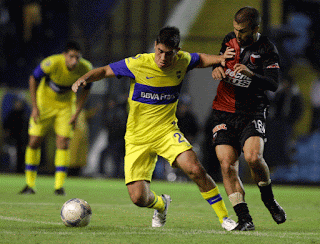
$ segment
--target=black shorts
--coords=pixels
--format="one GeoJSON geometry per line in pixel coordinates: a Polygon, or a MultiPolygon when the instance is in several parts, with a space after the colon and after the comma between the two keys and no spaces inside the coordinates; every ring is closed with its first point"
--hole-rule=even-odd
{"type": "Polygon", "coordinates": [[[212,128],[213,142],[214,146],[219,145],[229,145],[235,148],[240,156],[240,154],[245,142],[248,138],[254,136],[258,136],[266,140],[265,131],[266,113],[262,112],[253,114],[238,114],[220,111],[218,110],[213,110],[212,118],[211,122],[212,128]]]}

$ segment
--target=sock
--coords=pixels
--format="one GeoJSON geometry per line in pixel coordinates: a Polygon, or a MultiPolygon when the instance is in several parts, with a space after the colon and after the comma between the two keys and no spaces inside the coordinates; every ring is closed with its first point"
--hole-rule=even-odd
{"type": "Polygon", "coordinates": [[[57,189],[61,188],[64,185],[66,177],[67,177],[67,173],[70,162],[70,160],[69,149],[58,149],[56,150],[55,159],[55,165],[56,169],[55,174],[55,183],[54,188],[57,189]]]}
{"type": "Polygon", "coordinates": [[[154,194],[154,199],[153,203],[152,203],[146,208],[150,208],[158,210],[161,214],[165,209],[165,204],[161,196],[157,196],[157,195],[154,191],[150,191],[154,194]]]}
{"type": "Polygon", "coordinates": [[[212,207],[217,215],[219,219],[220,223],[222,223],[224,218],[228,217],[228,212],[226,208],[225,204],[219,192],[218,186],[215,187],[215,188],[207,192],[201,192],[202,197],[206,200],[208,201],[208,202],[212,207]]]}
{"type": "Polygon", "coordinates": [[[269,182],[259,182],[258,185],[259,188],[261,193],[261,198],[263,202],[268,202],[273,201],[274,197],[273,193],[272,188],[271,180],[267,181],[269,182]]]}
{"type": "Polygon", "coordinates": [[[238,221],[241,222],[252,222],[252,218],[249,212],[249,210],[247,206],[247,203],[243,202],[238,204],[233,207],[237,216],[238,216],[238,221]]]}
{"type": "Polygon", "coordinates": [[[25,159],[25,168],[26,184],[31,188],[35,186],[35,185],[37,174],[38,167],[40,163],[41,151],[41,149],[40,148],[36,149],[33,149],[29,147],[26,148],[25,159]]]}

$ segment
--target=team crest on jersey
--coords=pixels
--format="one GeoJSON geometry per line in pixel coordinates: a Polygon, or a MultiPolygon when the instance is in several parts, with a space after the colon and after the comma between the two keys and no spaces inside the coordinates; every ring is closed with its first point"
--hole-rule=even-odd
{"type": "Polygon", "coordinates": [[[256,65],[259,59],[261,59],[261,56],[258,54],[251,54],[250,57],[250,61],[252,65],[256,65]]]}
{"type": "Polygon", "coordinates": [[[278,63],[274,63],[274,64],[267,66],[267,68],[280,68],[278,63]]]}
{"type": "Polygon", "coordinates": [[[176,71],[176,75],[179,80],[181,77],[181,71],[176,71]]]}
{"type": "Polygon", "coordinates": [[[51,65],[51,61],[49,59],[47,62],[46,61],[44,65],[46,66],[50,66],[51,65]]]}

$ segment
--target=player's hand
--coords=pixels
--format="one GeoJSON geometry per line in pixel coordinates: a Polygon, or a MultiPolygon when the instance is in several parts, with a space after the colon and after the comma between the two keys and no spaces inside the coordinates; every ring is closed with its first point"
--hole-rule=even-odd
{"type": "Polygon", "coordinates": [[[246,76],[251,78],[252,76],[253,78],[253,73],[248,67],[243,64],[239,64],[239,63],[235,65],[234,64],[234,69],[235,73],[240,73],[246,75],[246,76]]]}
{"type": "Polygon", "coordinates": [[[233,48],[229,47],[227,47],[227,48],[223,55],[222,55],[224,59],[223,60],[221,63],[222,66],[225,66],[225,63],[227,59],[229,59],[234,58],[235,54],[235,50],[233,48]]]}
{"type": "Polygon", "coordinates": [[[37,124],[39,121],[40,117],[40,113],[38,108],[36,107],[34,108],[32,108],[31,117],[32,119],[33,117],[34,122],[37,124]]]}
{"type": "Polygon", "coordinates": [[[215,68],[212,71],[212,75],[213,79],[218,80],[222,80],[223,78],[227,78],[226,77],[223,67],[219,66],[215,68]]]}
{"type": "Polygon", "coordinates": [[[78,89],[80,86],[83,87],[87,85],[87,81],[86,83],[85,79],[81,78],[77,80],[72,86],[72,91],[76,93],[78,90],[78,89]]]}

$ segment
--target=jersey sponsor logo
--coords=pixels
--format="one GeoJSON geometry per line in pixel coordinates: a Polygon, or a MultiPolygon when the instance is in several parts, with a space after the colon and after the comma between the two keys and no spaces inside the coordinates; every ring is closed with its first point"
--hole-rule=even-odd
{"type": "Polygon", "coordinates": [[[225,73],[227,76],[227,78],[223,80],[233,85],[245,88],[248,88],[252,81],[252,79],[243,74],[239,73],[235,73],[233,70],[229,69],[228,68],[225,72],[225,73]]]}
{"type": "Polygon", "coordinates": [[[280,67],[278,63],[274,63],[274,64],[267,66],[267,68],[280,68],[280,67]]]}
{"type": "Polygon", "coordinates": [[[254,65],[256,65],[259,58],[260,60],[261,56],[258,54],[251,54],[250,57],[250,62],[254,65]]]}
{"type": "Polygon", "coordinates": [[[151,79],[156,77],[152,77],[146,76],[146,79],[151,79]]]}
{"type": "Polygon", "coordinates": [[[168,104],[176,102],[178,99],[180,94],[181,84],[177,86],[161,87],[154,87],[142,84],[136,83],[134,89],[132,100],[135,101],[148,104],[168,104]]]}

